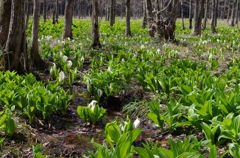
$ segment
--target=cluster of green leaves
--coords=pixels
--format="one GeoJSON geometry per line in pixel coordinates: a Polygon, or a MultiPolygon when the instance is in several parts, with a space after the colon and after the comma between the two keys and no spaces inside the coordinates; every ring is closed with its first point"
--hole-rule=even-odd
{"type": "Polygon", "coordinates": [[[97,103],[98,102],[94,100],[86,107],[82,106],[78,106],[77,111],[78,114],[84,121],[89,122],[92,124],[96,124],[97,122],[101,121],[101,120],[106,114],[106,110],[98,105],[97,103]]]}
{"type": "Polygon", "coordinates": [[[120,124],[119,124],[117,119],[111,123],[108,123],[105,128],[105,137],[106,142],[105,142],[101,145],[96,143],[90,143],[95,146],[97,150],[95,153],[91,151],[89,151],[90,156],[88,157],[91,158],[101,157],[108,158],[132,158],[134,154],[134,148],[133,143],[141,133],[141,129],[137,128],[140,122],[138,119],[133,123],[131,121],[128,117],[125,122],[123,119],[120,124]],[[109,149],[107,143],[111,145],[109,149]]]}
{"type": "Polygon", "coordinates": [[[0,109],[4,110],[5,109],[13,109],[16,111],[20,112],[21,115],[27,116],[30,121],[36,117],[41,117],[44,119],[52,114],[57,111],[61,111],[63,114],[67,110],[71,96],[68,95],[58,84],[54,83],[45,84],[36,80],[36,78],[31,74],[23,76],[18,76],[15,72],[11,72],[7,71],[8,72],[0,72],[0,105],[1,105],[0,109]]]}

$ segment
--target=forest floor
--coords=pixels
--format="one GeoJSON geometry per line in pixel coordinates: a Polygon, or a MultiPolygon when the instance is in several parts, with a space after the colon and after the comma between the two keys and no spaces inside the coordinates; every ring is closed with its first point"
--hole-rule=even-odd
{"type": "MultiPolygon", "coordinates": [[[[166,100],[164,94],[160,94],[156,95],[154,92],[143,89],[140,84],[132,81],[124,91],[115,95],[111,95],[101,104],[108,110],[108,114],[98,125],[92,125],[83,121],[78,115],[76,110],[79,105],[86,106],[94,98],[87,96],[87,86],[80,80],[75,82],[72,86],[63,86],[67,90],[71,90],[73,96],[66,114],[57,113],[45,120],[35,120],[31,123],[21,117],[16,117],[15,120],[17,123],[17,133],[12,137],[6,137],[4,143],[1,148],[0,157],[32,157],[32,145],[42,144],[44,154],[50,157],[80,157],[84,154],[88,154],[88,149],[94,150],[94,147],[88,143],[93,141],[101,144],[105,138],[104,135],[104,128],[107,123],[117,119],[125,119],[129,114],[132,121],[138,117],[142,120],[140,126],[142,133],[134,143],[135,146],[141,146],[145,142],[158,142],[162,147],[169,148],[168,138],[183,140],[187,135],[193,135],[200,139],[204,138],[202,131],[196,130],[197,132],[190,134],[191,127],[180,128],[171,133],[169,130],[162,131],[156,128],[154,123],[150,119],[146,117],[149,110],[145,103],[154,98],[160,97],[161,103],[165,105],[166,100]]],[[[191,30],[187,29],[183,30],[179,28],[181,25],[178,21],[178,27],[176,33],[177,42],[163,42],[156,38],[152,39],[148,37],[146,29],[138,30],[141,26],[141,22],[137,21],[131,25],[134,31],[133,36],[136,35],[136,39],[129,39],[119,40],[120,36],[124,36],[124,24],[120,27],[116,26],[115,30],[104,30],[101,34],[106,37],[100,40],[106,43],[101,50],[102,55],[117,49],[121,50],[121,47],[126,46],[123,51],[131,51],[137,54],[143,50],[161,50],[160,54],[167,57],[165,62],[165,66],[171,65],[172,61],[178,59],[183,60],[187,58],[198,63],[204,63],[213,69],[208,70],[215,76],[219,76],[225,73],[234,59],[238,59],[239,55],[239,43],[234,50],[227,49],[222,53],[215,53],[223,50],[224,46],[224,41],[217,41],[223,37],[227,40],[231,35],[231,29],[226,28],[226,31],[223,27],[227,26],[223,20],[219,22],[219,34],[210,35],[208,29],[203,33],[201,39],[191,35],[191,30]],[[214,60],[218,61],[215,69],[215,65],[214,60]]],[[[62,46],[58,42],[59,35],[61,34],[61,24],[54,29],[47,30],[47,25],[41,25],[41,35],[47,37],[51,33],[52,38],[40,40],[42,45],[41,49],[43,52],[42,56],[47,58],[45,46],[49,45],[50,51],[63,51],[72,46],[62,46]]],[[[90,54],[92,50],[89,49],[89,41],[90,37],[89,24],[85,24],[79,28],[77,23],[74,25],[74,29],[79,31],[74,32],[75,39],[72,45],[76,46],[82,44],[86,53],[90,54]],[[82,29],[88,30],[84,35],[80,36],[82,29]]],[[[92,70],[91,66],[93,61],[89,55],[83,63],[83,67],[78,70],[81,75],[80,78],[92,70]]],[[[49,71],[43,72],[36,72],[38,79],[46,83],[51,79],[49,71]]],[[[218,147],[218,153],[224,153],[227,149],[227,145],[218,147]]],[[[50,56],[50,62],[56,61],[50,56]]],[[[226,44],[233,48],[233,44],[226,43],[226,44]]],[[[5,135],[1,131],[0,135],[5,135]]],[[[101,69],[106,68],[103,65],[101,69]]]]}

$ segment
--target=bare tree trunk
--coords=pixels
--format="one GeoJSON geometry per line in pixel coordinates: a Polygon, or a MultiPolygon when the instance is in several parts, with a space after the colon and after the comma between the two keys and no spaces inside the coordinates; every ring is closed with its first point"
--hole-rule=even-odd
{"type": "Polygon", "coordinates": [[[232,10],[231,5],[231,0],[229,0],[228,9],[228,10],[227,22],[229,22],[232,10]]]}
{"type": "Polygon", "coordinates": [[[185,29],[184,22],[184,15],[183,4],[183,0],[181,0],[181,12],[182,26],[183,31],[185,29]]]}
{"type": "Polygon", "coordinates": [[[26,31],[28,29],[28,25],[30,13],[31,9],[30,11],[30,0],[27,0],[27,5],[26,3],[27,7],[26,14],[27,12],[26,22],[25,27],[26,25],[26,31]]]}
{"type": "Polygon", "coordinates": [[[47,19],[47,7],[46,0],[44,0],[43,3],[43,17],[45,23],[47,19]]]}
{"type": "Polygon", "coordinates": [[[216,16],[217,7],[217,3],[216,5],[217,1],[218,0],[212,0],[212,18],[211,27],[211,31],[212,33],[216,33],[215,25],[215,21],[217,14],[216,16]]]}
{"type": "Polygon", "coordinates": [[[27,67],[26,65],[27,61],[26,54],[27,54],[26,49],[26,39],[25,35],[24,6],[24,0],[12,0],[11,11],[11,17],[9,30],[8,39],[7,39],[5,51],[7,52],[7,55],[4,57],[5,61],[5,69],[8,70],[14,70],[20,73],[23,72],[27,71],[27,67]]]}
{"type": "Polygon", "coordinates": [[[45,68],[45,64],[43,60],[41,58],[39,54],[38,38],[39,26],[40,7],[39,0],[34,0],[34,6],[33,21],[32,32],[31,43],[32,41],[31,46],[31,61],[34,67],[38,68],[39,69],[43,69],[45,68]]]}
{"type": "Polygon", "coordinates": [[[237,0],[236,13],[236,19],[235,24],[238,24],[239,18],[239,0],[237,0]]]}
{"type": "Polygon", "coordinates": [[[227,2],[230,2],[228,0],[224,0],[224,6],[221,17],[223,18],[221,19],[225,19],[226,16],[225,16],[227,8],[227,2]]]}
{"type": "Polygon", "coordinates": [[[237,0],[234,0],[234,3],[232,7],[232,15],[231,26],[235,26],[235,25],[234,21],[235,23],[236,10],[237,0]]]}
{"type": "Polygon", "coordinates": [[[110,17],[110,26],[113,26],[115,23],[115,6],[116,8],[115,4],[115,0],[111,0],[111,4],[110,17]]]}
{"type": "Polygon", "coordinates": [[[58,24],[59,14],[59,0],[56,0],[56,21],[58,24]]]}
{"type": "Polygon", "coordinates": [[[56,22],[56,11],[54,7],[52,14],[52,23],[55,24],[56,22]]]}
{"type": "Polygon", "coordinates": [[[6,42],[8,37],[9,28],[11,13],[11,0],[0,0],[0,49],[5,47],[6,42]]]}
{"type": "Polygon", "coordinates": [[[154,19],[153,11],[152,8],[152,4],[151,0],[146,0],[146,7],[147,17],[148,31],[150,36],[153,37],[154,37],[154,35],[156,30],[157,29],[153,27],[154,19]]]}
{"type": "Polygon", "coordinates": [[[195,6],[194,19],[195,23],[194,24],[193,34],[196,35],[201,35],[201,29],[202,17],[204,9],[204,0],[195,0],[195,6]]]}
{"type": "Polygon", "coordinates": [[[131,36],[130,21],[131,11],[130,4],[130,0],[126,0],[126,34],[127,36],[131,36]]]}
{"type": "Polygon", "coordinates": [[[207,24],[208,15],[209,5],[209,0],[206,0],[205,10],[204,19],[203,28],[205,31],[207,24]]]}
{"type": "Polygon", "coordinates": [[[217,20],[219,15],[217,14],[219,14],[218,11],[219,4],[219,0],[216,0],[216,5],[215,10],[216,14],[215,12],[216,16],[216,18],[214,20],[215,27],[217,27],[217,20]]]}
{"type": "Polygon", "coordinates": [[[63,34],[63,38],[68,38],[72,39],[73,38],[72,31],[72,25],[73,9],[73,0],[66,0],[65,9],[65,16],[64,27],[63,34]]]}
{"type": "Polygon", "coordinates": [[[100,48],[101,46],[99,38],[99,33],[98,18],[98,11],[99,13],[98,9],[99,11],[98,4],[98,0],[92,0],[92,28],[93,40],[92,47],[95,48],[100,48]]]}
{"type": "Polygon", "coordinates": [[[193,16],[192,12],[193,4],[193,0],[190,0],[189,5],[189,29],[192,29],[192,18],[193,16]]]}
{"type": "Polygon", "coordinates": [[[142,28],[145,29],[147,24],[147,16],[146,9],[146,5],[143,5],[143,13],[144,11],[143,19],[143,23],[142,28]]]}

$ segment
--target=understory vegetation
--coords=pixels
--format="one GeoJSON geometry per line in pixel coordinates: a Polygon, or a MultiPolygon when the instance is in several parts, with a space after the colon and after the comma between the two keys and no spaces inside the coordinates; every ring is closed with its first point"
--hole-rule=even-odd
{"type": "MultiPolygon", "coordinates": [[[[117,20],[113,27],[109,27],[109,22],[100,21],[100,40],[102,47],[98,49],[91,48],[92,39],[91,32],[91,22],[84,20],[73,20],[73,39],[62,40],[63,21],[59,20],[54,26],[49,20],[45,23],[40,22],[39,34],[40,54],[43,60],[48,62],[50,66],[48,70],[27,74],[21,76],[14,72],[0,72],[0,156],[10,152],[14,156],[24,156],[16,150],[30,150],[35,157],[64,157],[71,156],[75,157],[106,158],[130,158],[136,156],[143,158],[195,158],[240,157],[240,65],[239,61],[240,45],[240,30],[235,27],[226,27],[220,22],[216,34],[211,34],[209,28],[203,31],[201,37],[191,35],[192,31],[189,29],[181,30],[181,23],[177,20],[176,40],[171,42],[149,37],[147,29],[142,29],[142,22],[136,20],[131,22],[131,28],[132,36],[125,36],[125,22],[117,20]],[[44,127],[54,125],[60,117],[77,121],[74,126],[57,129],[51,135],[70,130],[75,130],[75,135],[80,136],[83,129],[100,129],[102,132],[88,132],[82,136],[91,135],[86,144],[90,143],[91,147],[79,147],[77,143],[83,143],[80,138],[69,145],[75,146],[73,150],[64,151],[57,145],[52,145],[44,139],[35,141],[34,131],[41,129],[46,136],[47,131],[44,127]],[[92,142],[96,136],[103,135],[98,141],[92,142]],[[18,140],[23,134],[28,138],[18,140]],[[115,111],[121,112],[121,116],[115,115],[115,111]],[[10,141],[17,140],[14,147],[10,141]]],[[[31,29],[27,33],[27,40],[31,39],[31,29]]],[[[28,28],[32,27],[30,22],[28,28]]],[[[59,139],[60,136],[53,139],[59,139]]]]}

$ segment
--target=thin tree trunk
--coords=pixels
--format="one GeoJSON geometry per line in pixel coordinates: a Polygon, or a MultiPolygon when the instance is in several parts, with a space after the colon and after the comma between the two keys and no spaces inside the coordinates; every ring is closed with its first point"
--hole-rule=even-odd
{"type": "Polygon", "coordinates": [[[230,2],[228,0],[224,0],[224,6],[222,14],[221,18],[222,16],[222,19],[225,19],[226,16],[225,16],[227,9],[227,2],[230,2]]]}
{"type": "Polygon", "coordinates": [[[181,0],[181,12],[182,26],[183,31],[185,29],[184,22],[184,15],[183,4],[183,0],[181,0]]]}
{"type": "Polygon", "coordinates": [[[130,4],[130,0],[126,0],[126,34],[127,36],[131,36],[130,21],[131,11],[130,4]]]}
{"type": "Polygon", "coordinates": [[[56,21],[58,24],[59,14],[59,0],[56,0],[56,21]]]}
{"type": "Polygon", "coordinates": [[[44,0],[43,3],[43,17],[45,23],[47,19],[47,7],[46,0],[44,0]]]}
{"type": "Polygon", "coordinates": [[[231,26],[235,26],[235,25],[234,21],[235,23],[236,10],[237,0],[234,0],[234,3],[232,7],[232,13],[231,26]]]}
{"type": "Polygon", "coordinates": [[[194,18],[194,22],[195,20],[194,25],[193,34],[196,35],[201,35],[201,29],[202,17],[204,9],[204,0],[195,0],[195,7],[194,18]]]}
{"type": "Polygon", "coordinates": [[[111,4],[110,17],[110,26],[113,26],[115,23],[115,0],[111,0],[111,4]]]}
{"type": "Polygon", "coordinates": [[[38,68],[39,69],[43,69],[45,68],[45,64],[43,60],[41,58],[39,54],[38,38],[39,26],[40,7],[40,5],[39,0],[34,0],[34,4],[33,21],[32,32],[31,43],[32,41],[31,46],[31,61],[34,67],[38,68]]]}
{"type": "Polygon", "coordinates": [[[95,48],[100,48],[101,46],[99,38],[99,33],[98,18],[98,11],[99,13],[98,9],[99,11],[98,4],[98,0],[92,0],[92,28],[93,40],[92,47],[95,48]]]}
{"type": "Polygon", "coordinates": [[[143,23],[142,28],[145,29],[147,24],[147,16],[146,9],[146,5],[143,4],[143,13],[144,11],[143,19],[143,23]]]}
{"type": "Polygon", "coordinates": [[[228,9],[228,10],[227,22],[229,22],[232,10],[231,5],[231,0],[229,0],[228,9]]]}
{"type": "Polygon", "coordinates": [[[73,38],[72,31],[72,26],[73,10],[73,0],[66,0],[65,9],[65,16],[64,27],[63,34],[63,38],[68,38],[72,39],[73,38]]]}
{"type": "Polygon", "coordinates": [[[216,10],[217,4],[216,5],[217,1],[218,0],[212,0],[212,18],[211,27],[211,31],[212,33],[216,33],[215,25],[215,21],[217,14],[216,16],[216,12],[217,8],[216,10]]]}
{"type": "Polygon", "coordinates": [[[24,0],[12,0],[11,11],[11,17],[8,37],[5,50],[8,54],[5,57],[5,69],[8,70],[14,70],[20,73],[25,72],[27,68],[26,63],[27,63],[26,52],[26,40],[25,35],[24,6],[24,0]]]}
{"type": "Polygon", "coordinates": [[[0,49],[5,47],[6,42],[8,37],[9,28],[11,13],[11,0],[0,0],[0,49]]]}
{"type": "Polygon", "coordinates": [[[193,4],[193,0],[190,0],[189,5],[189,29],[192,29],[192,18],[193,16],[192,12],[193,4]]]}
{"type": "Polygon", "coordinates": [[[219,14],[218,11],[219,4],[219,0],[216,0],[216,5],[215,10],[216,14],[215,12],[216,16],[217,17],[213,20],[216,20],[214,22],[216,28],[217,26],[217,20],[219,15],[217,14],[219,14]]]}
{"type": "Polygon", "coordinates": [[[204,19],[203,28],[205,31],[207,24],[208,15],[209,5],[209,0],[206,0],[205,10],[204,19]]]}
{"type": "Polygon", "coordinates": [[[236,20],[235,24],[238,24],[239,16],[239,0],[237,0],[236,13],[236,20]]]}

